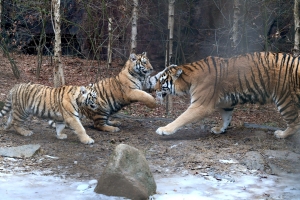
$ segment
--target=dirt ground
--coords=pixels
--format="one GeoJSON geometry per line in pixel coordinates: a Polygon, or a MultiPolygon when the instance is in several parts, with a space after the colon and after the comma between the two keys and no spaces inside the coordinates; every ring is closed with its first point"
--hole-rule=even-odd
{"type": "MultiPolygon", "coordinates": [[[[234,114],[231,126],[225,134],[215,135],[210,133],[209,129],[220,122],[219,114],[215,113],[199,122],[189,125],[170,136],[159,136],[154,132],[158,127],[163,126],[170,122],[186,109],[189,101],[187,97],[175,97],[173,101],[173,110],[170,115],[166,116],[164,106],[160,105],[156,108],[151,110],[138,103],[133,104],[121,110],[115,117],[122,122],[121,132],[111,133],[94,130],[91,121],[84,119],[82,122],[88,133],[96,142],[92,145],[83,145],[69,128],[64,130],[68,135],[68,139],[60,140],[55,137],[55,130],[49,127],[45,120],[36,119],[30,120],[27,125],[35,133],[31,136],[25,137],[17,134],[14,130],[0,131],[0,147],[8,147],[29,144],[41,144],[41,150],[31,158],[15,159],[11,160],[0,156],[0,172],[7,173],[23,171],[28,172],[35,170],[40,170],[52,175],[84,179],[97,179],[100,175],[116,145],[123,143],[133,146],[144,152],[152,171],[154,174],[169,175],[186,173],[191,174],[200,174],[213,173],[225,174],[232,170],[228,164],[220,162],[220,160],[235,160],[242,164],[247,152],[256,151],[264,155],[265,150],[276,150],[300,154],[300,145],[296,142],[299,137],[295,136],[287,139],[277,139],[273,134],[273,127],[285,128],[285,124],[273,105],[262,106],[258,105],[248,105],[238,106],[234,114]],[[244,127],[244,122],[269,127],[270,130],[244,127]]],[[[13,75],[7,59],[0,56],[0,101],[4,101],[8,91],[15,83],[32,81],[30,82],[52,85],[52,69],[49,58],[45,58],[40,79],[35,79],[35,56],[15,55],[13,56],[21,70],[21,80],[16,80],[13,75]]],[[[94,62],[81,60],[74,58],[68,57],[64,59],[65,69],[66,84],[85,85],[96,80],[96,73],[101,78],[112,76],[120,71],[122,66],[117,62],[109,71],[103,64],[99,66],[94,62]]],[[[276,164],[280,170],[289,173],[300,173],[300,161],[296,162],[282,159],[271,161],[276,164]]],[[[274,174],[269,157],[264,156],[264,168],[261,173],[274,174]]],[[[6,120],[2,120],[2,125],[6,120]]]]}

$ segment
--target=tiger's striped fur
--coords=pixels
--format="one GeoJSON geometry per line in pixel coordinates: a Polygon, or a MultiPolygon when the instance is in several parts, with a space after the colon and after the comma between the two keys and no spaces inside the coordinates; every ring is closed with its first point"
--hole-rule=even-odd
{"type": "Polygon", "coordinates": [[[108,78],[101,80],[95,84],[95,88],[98,94],[97,101],[98,109],[94,111],[89,109],[83,108],[80,109],[83,115],[88,118],[93,120],[95,128],[102,131],[114,132],[121,130],[116,126],[120,125],[120,121],[110,121],[109,117],[120,110],[125,106],[137,101],[144,103],[148,107],[153,109],[156,105],[156,99],[146,92],[142,91],[144,83],[150,75],[153,69],[145,53],[141,54],[131,54],[125,65],[121,71],[117,76],[108,78]]]}
{"type": "Polygon", "coordinates": [[[160,76],[155,86],[157,97],[167,95],[165,94],[180,95],[188,94],[192,97],[190,105],[185,112],[181,114],[178,118],[166,126],[158,128],[156,132],[161,135],[168,135],[172,134],[185,125],[194,121],[199,121],[216,109],[220,110],[223,122],[221,126],[212,128],[212,132],[217,134],[225,131],[231,121],[233,109],[237,104],[250,103],[257,103],[264,104],[274,102],[283,118],[287,124],[287,129],[284,131],[279,130],[275,131],[275,136],[279,138],[285,138],[297,132],[300,127],[300,123],[298,115],[298,111],[300,96],[300,64],[299,57],[294,57],[291,55],[282,53],[260,52],[256,52],[238,56],[227,59],[216,57],[208,57],[202,60],[195,62],[178,66],[171,66],[166,68],[160,76]]]}
{"type": "Polygon", "coordinates": [[[54,88],[38,84],[25,83],[16,85],[10,90],[5,104],[3,108],[0,112],[0,119],[9,112],[9,117],[5,129],[12,127],[20,134],[25,136],[29,136],[33,134],[33,132],[25,129],[21,126],[28,117],[32,115],[42,118],[51,119],[56,122],[56,131],[58,140],[67,138],[67,135],[61,133],[65,126],[66,125],[73,129],[78,136],[81,142],[85,144],[89,144],[94,143],[94,140],[87,135],[85,130],[80,121],[79,116],[79,109],[80,107],[93,110],[98,108],[96,103],[97,95],[92,85],[87,87],[81,86],[65,86],[54,88]]]}

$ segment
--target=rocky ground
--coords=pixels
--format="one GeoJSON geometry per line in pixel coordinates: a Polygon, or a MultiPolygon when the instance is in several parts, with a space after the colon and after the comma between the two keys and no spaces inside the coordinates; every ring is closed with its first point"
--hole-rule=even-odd
{"type": "MultiPolygon", "coordinates": [[[[207,177],[212,177],[217,180],[229,180],[234,175],[242,176],[252,174],[262,177],[270,174],[274,175],[289,174],[300,174],[300,138],[299,134],[286,139],[276,139],[273,134],[275,127],[285,129],[285,124],[273,105],[260,106],[256,105],[247,105],[239,106],[234,113],[233,120],[231,126],[225,134],[215,135],[209,132],[210,128],[221,122],[219,114],[215,113],[199,122],[189,125],[170,136],[159,136],[154,132],[158,127],[166,125],[186,109],[189,99],[175,97],[173,105],[173,110],[170,115],[166,115],[164,107],[160,105],[155,109],[151,110],[138,103],[133,104],[120,111],[115,117],[122,122],[121,131],[116,133],[101,132],[93,129],[91,121],[82,120],[87,132],[96,142],[92,145],[83,145],[69,128],[65,130],[69,137],[64,140],[58,140],[55,136],[55,131],[47,125],[46,121],[34,118],[26,125],[35,132],[32,136],[26,137],[19,135],[13,130],[6,131],[0,130],[0,147],[11,147],[29,144],[39,144],[42,148],[31,158],[18,158],[0,157],[0,173],[32,172],[36,170],[43,171],[44,174],[85,180],[98,178],[107,162],[110,155],[116,145],[123,143],[133,146],[144,152],[154,175],[162,176],[191,175],[207,177]]],[[[49,60],[45,60],[40,79],[35,79],[35,57],[15,55],[15,59],[22,72],[21,79],[17,81],[13,76],[6,58],[0,57],[0,101],[4,101],[8,90],[16,83],[28,81],[50,85],[52,84],[52,70],[49,60]]],[[[64,58],[66,84],[86,84],[94,81],[98,78],[108,77],[115,74],[121,69],[121,65],[116,64],[109,71],[104,65],[97,66],[94,62],[83,61],[76,58],[64,58]]]]}

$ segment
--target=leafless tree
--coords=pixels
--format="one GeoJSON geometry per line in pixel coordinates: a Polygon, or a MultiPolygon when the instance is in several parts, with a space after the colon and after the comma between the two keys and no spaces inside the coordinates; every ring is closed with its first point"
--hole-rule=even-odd
{"type": "Polygon", "coordinates": [[[109,35],[108,38],[109,36],[108,42],[108,46],[107,51],[108,51],[107,55],[108,53],[107,60],[107,67],[110,67],[111,66],[112,58],[112,48],[111,50],[112,46],[111,47],[112,43],[112,39],[113,41],[112,35],[113,37],[112,32],[112,18],[109,18],[108,21],[108,31],[109,35]]]}
{"type": "Polygon", "coordinates": [[[136,49],[137,41],[136,43],[137,32],[137,28],[138,12],[138,8],[137,10],[138,4],[138,0],[133,0],[133,4],[132,17],[132,25],[131,42],[131,53],[134,53],[136,49]]]}
{"type": "Polygon", "coordinates": [[[52,6],[54,9],[54,24],[53,22],[55,37],[54,56],[54,64],[53,73],[54,87],[59,87],[65,84],[65,82],[63,70],[63,65],[61,57],[62,56],[61,43],[61,29],[60,24],[61,26],[60,7],[60,0],[52,0],[52,6]]]}
{"type": "Polygon", "coordinates": [[[2,31],[1,27],[2,25],[2,0],[0,0],[0,34],[2,31]]]}
{"type": "Polygon", "coordinates": [[[6,39],[2,37],[2,27],[1,29],[2,25],[2,0],[0,0],[0,48],[2,49],[3,53],[8,59],[11,65],[14,76],[18,79],[20,78],[20,72],[14,60],[11,56],[8,50],[5,40],[6,39]]]}
{"type": "Polygon", "coordinates": [[[232,46],[234,51],[236,52],[238,46],[239,38],[239,24],[241,8],[241,5],[239,0],[234,0],[233,7],[233,11],[234,11],[233,15],[233,19],[232,36],[232,46]]]}
{"type": "Polygon", "coordinates": [[[43,49],[45,45],[46,41],[45,24],[46,23],[45,18],[45,13],[43,9],[40,9],[39,14],[40,14],[41,26],[42,27],[38,44],[36,44],[37,48],[37,63],[36,74],[36,78],[38,78],[40,77],[40,73],[42,64],[43,53],[43,49]]]}
{"type": "MultiPolygon", "coordinates": [[[[166,54],[166,59],[165,64],[166,66],[170,65],[170,62],[172,62],[173,52],[173,44],[174,26],[174,14],[175,0],[169,0],[168,13],[168,34],[169,32],[168,39],[169,39],[167,43],[166,54]]],[[[169,114],[169,113],[172,109],[173,102],[171,97],[169,94],[166,99],[166,113],[169,114]]]]}
{"type": "Polygon", "coordinates": [[[299,51],[300,35],[300,28],[299,11],[299,6],[300,0],[295,0],[294,3],[294,24],[295,34],[294,45],[293,52],[294,56],[298,56],[299,55],[299,51]]]}
{"type": "Polygon", "coordinates": [[[172,60],[173,56],[173,44],[174,26],[174,14],[175,0],[169,0],[168,11],[168,30],[169,34],[168,38],[169,38],[167,45],[168,52],[167,50],[166,54],[166,66],[168,66],[172,60]]]}

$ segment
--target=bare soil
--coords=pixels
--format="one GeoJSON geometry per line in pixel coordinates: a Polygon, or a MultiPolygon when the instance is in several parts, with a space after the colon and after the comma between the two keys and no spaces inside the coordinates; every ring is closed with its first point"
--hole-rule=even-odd
{"type": "MultiPolygon", "coordinates": [[[[4,131],[0,129],[0,147],[6,147],[30,144],[41,144],[41,150],[31,158],[15,159],[11,162],[4,157],[0,157],[0,172],[9,172],[40,170],[52,175],[84,179],[97,179],[100,175],[116,145],[123,143],[133,146],[144,152],[154,174],[171,175],[186,173],[193,174],[203,174],[213,172],[223,174],[233,169],[228,164],[220,162],[220,160],[235,160],[242,163],[246,153],[250,151],[257,151],[264,155],[264,150],[279,150],[300,154],[300,146],[296,141],[298,137],[294,136],[287,139],[277,139],[273,134],[273,127],[285,128],[285,124],[278,113],[274,105],[248,105],[238,106],[234,113],[233,120],[231,126],[225,134],[215,135],[210,133],[209,129],[220,122],[220,117],[217,112],[197,123],[191,124],[169,136],[160,136],[155,133],[156,129],[169,123],[183,112],[189,104],[189,97],[173,97],[173,110],[169,115],[165,115],[165,109],[163,105],[159,105],[154,109],[150,110],[142,104],[136,103],[122,109],[115,117],[122,122],[121,131],[114,133],[103,132],[93,129],[92,122],[85,119],[82,122],[88,133],[96,142],[92,145],[85,145],[80,143],[76,135],[69,129],[64,130],[68,135],[68,139],[60,140],[55,137],[55,130],[49,127],[46,121],[34,118],[27,123],[28,127],[33,130],[34,134],[28,137],[21,136],[13,130],[4,131]],[[267,126],[269,129],[246,128],[244,123],[267,126]]],[[[0,56],[0,101],[4,101],[9,90],[15,83],[26,82],[40,83],[52,86],[52,68],[50,58],[45,56],[40,78],[35,78],[36,57],[16,54],[14,58],[21,71],[21,78],[18,80],[14,78],[10,65],[7,58],[0,56]]],[[[99,79],[116,75],[121,70],[123,62],[115,62],[111,68],[107,69],[104,62],[100,64],[94,61],[81,60],[77,58],[64,57],[64,69],[66,84],[86,85],[99,79]]],[[[299,173],[299,164],[282,159],[273,161],[281,171],[291,173],[299,173]]],[[[265,168],[261,173],[274,173],[269,162],[270,158],[264,156],[265,168]]],[[[5,123],[4,119],[0,123],[5,123]]]]}

